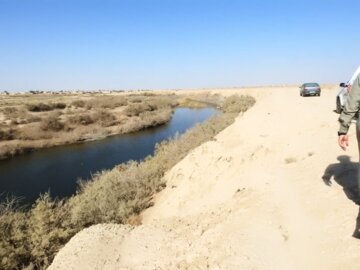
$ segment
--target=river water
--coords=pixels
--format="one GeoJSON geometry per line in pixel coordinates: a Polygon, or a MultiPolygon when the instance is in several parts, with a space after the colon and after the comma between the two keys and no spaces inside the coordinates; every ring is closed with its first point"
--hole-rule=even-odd
{"type": "Polygon", "coordinates": [[[39,194],[49,191],[52,197],[57,197],[61,198],[69,196],[75,193],[78,179],[89,179],[93,173],[101,170],[113,168],[116,165],[131,160],[139,161],[149,155],[153,154],[154,150],[155,144],[164,140],[172,137],[177,133],[181,134],[198,123],[201,123],[217,113],[218,111],[213,108],[194,109],[184,108],[177,108],[174,113],[171,121],[165,125],[129,134],[115,136],[92,142],[62,146],[41,150],[13,158],[8,160],[0,161],[0,200],[2,200],[7,196],[12,195],[22,198],[22,203],[32,204],[39,196],[39,194]]]}

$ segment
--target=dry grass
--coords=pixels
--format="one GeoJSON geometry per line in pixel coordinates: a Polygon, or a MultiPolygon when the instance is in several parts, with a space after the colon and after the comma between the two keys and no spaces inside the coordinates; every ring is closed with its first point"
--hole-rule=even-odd
{"type": "Polygon", "coordinates": [[[60,131],[64,129],[65,125],[65,124],[60,121],[58,115],[54,114],[56,115],[51,115],[48,117],[42,120],[42,121],[40,124],[40,129],[43,131],[60,131]]]}
{"type": "MultiPolygon", "coordinates": [[[[238,113],[224,113],[213,118],[206,122],[190,130],[183,135],[161,143],[156,146],[155,154],[146,158],[142,163],[132,161],[118,166],[111,170],[97,173],[91,180],[81,182],[77,194],[65,201],[53,200],[46,194],[39,198],[29,211],[17,208],[13,203],[3,203],[0,207],[0,229],[2,233],[0,239],[0,269],[15,269],[27,267],[27,269],[45,269],[51,262],[57,251],[76,233],[84,228],[94,224],[110,222],[140,225],[142,220],[139,216],[140,212],[153,204],[152,199],[154,194],[163,189],[166,185],[162,178],[166,172],[187,155],[190,150],[213,138],[219,132],[232,123],[238,113]]],[[[250,106],[242,103],[239,110],[243,111],[250,106]]],[[[148,114],[143,117],[150,117],[148,114]]]]}
{"type": "Polygon", "coordinates": [[[208,106],[206,103],[193,99],[189,98],[183,98],[179,100],[179,105],[180,107],[195,108],[204,108],[208,106]]]}
{"type": "Polygon", "coordinates": [[[27,106],[28,111],[33,112],[38,112],[51,111],[57,109],[62,109],[66,108],[66,104],[64,103],[51,103],[47,104],[43,103],[38,103],[36,104],[27,104],[26,108],[27,106]]]}
{"type": "Polygon", "coordinates": [[[72,102],[71,105],[72,106],[76,108],[85,108],[86,106],[86,101],[84,100],[76,100],[72,102]]]}
{"type": "Polygon", "coordinates": [[[12,140],[16,137],[16,130],[12,128],[4,128],[0,129],[0,140],[5,140],[3,141],[12,140]]]}
{"type": "Polygon", "coordinates": [[[85,108],[89,110],[93,108],[112,109],[114,109],[120,107],[125,106],[129,103],[128,102],[127,98],[123,96],[100,96],[98,97],[86,100],[77,100],[73,101],[70,105],[76,108],[85,108]]]}
{"type": "Polygon", "coordinates": [[[4,107],[0,107],[0,160],[25,152],[30,149],[34,150],[40,147],[48,147],[97,139],[112,135],[137,131],[149,127],[163,124],[171,119],[171,108],[177,105],[177,101],[172,96],[151,94],[147,95],[93,95],[75,99],[65,97],[51,100],[41,96],[37,100],[21,97],[22,103],[16,98],[11,99],[4,107]],[[15,140],[16,143],[8,143],[15,140]],[[21,148],[26,145],[26,149],[21,148]]]}
{"type": "Polygon", "coordinates": [[[41,121],[41,117],[37,116],[39,115],[34,115],[30,113],[23,107],[6,107],[1,110],[4,115],[5,119],[9,120],[11,125],[22,125],[41,121]]]}
{"type": "Polygon", "coordinates": [[[93,118],[90,115],[86,114],[76,114],[78,115],[70,116],[68,119],[70,124],[75,125],[86,125],[93,124],[95,122],[93,118]]]}
{"type": "Polygon", "coordinates": [[[254,105],[255,101],[254,97],[248,96],[243,96],[233,95],[226,99],[222,105],[222,110],[227,113],[239,113],[244,112],[254,105]]]}

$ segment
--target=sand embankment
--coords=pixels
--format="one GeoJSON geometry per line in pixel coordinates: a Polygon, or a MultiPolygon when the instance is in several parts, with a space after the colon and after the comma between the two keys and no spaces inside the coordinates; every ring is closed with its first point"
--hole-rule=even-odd
{"type": "Polygon", "coordinates": [[[167,188],[157,196],[155,206],[143,213],[143,225],[136,227],[116,225],[97,225],[80,232],[60,251],[49,269],[267,269],[280,270],[359,269],[360,253],[360,241],[352,237],[360,207],[353,202],[360,196],[356,192],[357,184],[356,169],[357,151],[354,127],[350,131],[351,138],[349,151],[343,152],[337,145],[337,115],[333,111],[335,105],[336,87],[324,88],[321,97],[301,98],[296,87],[272,87],[222,91],[227,95],[233,92],[253,94],[257,99],[256,105],[243,115],[237,118],[235,123],[217,136],[215,140],[204,144],[193,151],[166,174],[167,188]],[[322,178],[325,172],[336,177],[331,186],[326,185],[322,178]],[[339,163],[337,158],[342,155],[346,155],[339,163]]]}

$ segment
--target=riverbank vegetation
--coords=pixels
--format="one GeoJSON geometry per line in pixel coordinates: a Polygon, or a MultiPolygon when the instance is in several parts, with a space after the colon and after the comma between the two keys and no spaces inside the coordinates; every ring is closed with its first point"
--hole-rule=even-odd
{"type": "Polygon", "coordinates": [[[48,194],[43,195],[27,210],[17,207],[14,201],[6,202],[0,205],[0,269],[44,269],[50,264],[57,251],[75,234],[86,227],[100,223],[128,223],[139,222],[139,215],[141,211],[151,206],[155,194],[166,186],[163,178],[164,174],[189,153],[189,151],[205,142],[213,139],[215,135],[232,123],[237,115],[246,111],[255,103],[254,98],[247,96],[231,96],[222,103],[221,108],[224,113],[218,115],[206,122],[195,127],[182,135],[161,143],[156,146],[155,154],[146,158],[141,162],[131,161],[127,163],[118,165],[114,169],[97,173],[92,179],[81,182],[77,193],[70,198],[61,200],[52,200],[48,194]]]}
{"type": "Polygon", "coordinates": [[[146,95],[142,94],[124,94],[120,95],[106,95],[80,96],[76,98],[72,96],[63,96],[61,100],[40,96],[36,99],[32,97],[13,97],[6,102],[0,103],[0,160],[19,154],[41,148],[93,140],[117,134],[122,134],[136,131],[146,128],[164,124],[170,120],[173,108],[178,105],[177,96],[169,94],[146,95]]]}

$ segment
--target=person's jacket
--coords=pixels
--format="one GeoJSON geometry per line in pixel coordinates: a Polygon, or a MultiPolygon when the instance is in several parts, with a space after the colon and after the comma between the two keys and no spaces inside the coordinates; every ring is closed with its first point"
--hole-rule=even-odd
{"type": "Polygon", "coordinates": [[[349,128],[351,123],[351,121],[355,115],[360,109],[360,74],[358,74],[354,82],[353,83],[351,90],[347,99],[343,110],[338,120],[339,120],[340,126],[338,134],[341,135],[347,134],[349,128]]]}

